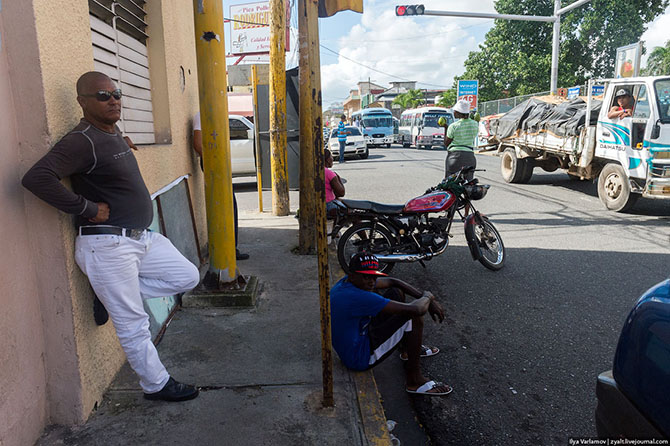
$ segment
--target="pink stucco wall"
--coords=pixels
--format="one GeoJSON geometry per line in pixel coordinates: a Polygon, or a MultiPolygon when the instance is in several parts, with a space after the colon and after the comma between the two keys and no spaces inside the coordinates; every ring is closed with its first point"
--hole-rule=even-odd
{"type": "Polygon", "coordinates": [[[0,315],[0,386],[2,393],[0,405],[0,445],[15,445],[32,444],[43,428],[47,416],[46,377],[44,358],[44,341],[40,309],[36,266],[31,252],[27,249],[31,224],[27,219],[24,206],[24,193],[20,185],[19,150],[14,104],[10,79],[4,27],[0,16],[0,36],[2,43],[0,51],[0,170],[0,244],[2,251],[0,258],[0,304],[2,308],[0,315]]]}

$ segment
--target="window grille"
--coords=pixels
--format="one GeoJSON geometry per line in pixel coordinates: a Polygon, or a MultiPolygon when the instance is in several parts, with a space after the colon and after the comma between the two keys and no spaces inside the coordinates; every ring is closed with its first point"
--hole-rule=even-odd
{"type": "Polygon", "coordinates": [[[146,32],[147,26],[144,0],[89,0],[90,21],[95,70],[107,74],[123,91],[122,116],[118,124],[123,133],[131,138],[135,144],[151,144],[155,141],[148,58],[146,43],[148,36],[146,32]]]}

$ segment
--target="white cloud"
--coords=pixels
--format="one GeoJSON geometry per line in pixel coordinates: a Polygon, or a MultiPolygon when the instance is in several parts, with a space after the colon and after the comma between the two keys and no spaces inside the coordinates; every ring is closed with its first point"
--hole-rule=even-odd
{"type": "MultiPolygon", "coordinates": [[[[478,44],[483,42],[485,33],[493,24],[493,20],[429,16],[407,17],[395,17],[395,3],[387,0],[371,0],[365,2],[365,11],[359,23],[354,25],[338,42],[324,42],[325,46],[341,54],[336,60],[327,49],[321,49],[321,68],[323,95],[325,105],[347,96],[350,89],[355,88],[358,82],[370,79],[376,84],[387,86],[389,82],[403,79],[417,81],[420,88],[448,88],[452,86],[454,76],[462,74],[464,70],[463,64],[469,52],[478,49],[478,44]],[[373,68],[369,69],[359,64],[373,68]]],[[[465,4],[458,4],[461,10],[494,12],[493,0],[471,0],[465,4]]],[[[444,2],[425,1],[426,9],[444,10],[444,2]]]]}
{"type": "MultiPolygon", "coordinates": [[[[463,64],[469,52],[478,49],[478,45],[484,41],[484,35],[493,25],[493,20],[430,16],[406,17],[395,17],[394,6],[402,2],[391,2],[387,0],[366,0],[364,13],[356,24],[336,42],[322,42],[325,46],[340,53],[343,57],[334,56],[327,50],[321,49],[321,69],[324,106],[332,102],[341,101],[358,82],[370,79],[375,83],[386,87],[390,81],[401,80],[378,72],[379,71],[402,78],[422,82],[418,87],[427,88],[451,87],[454,76],[462,74],[464,70],[463,64]],[[422,38],[406,39],[415,36],[426,36],[422,38]],[[359,64],[379,70],[374,71],[359,64]]],[[[641,39],[645,42],[648,54],[655,46],[663,46],[670,37],[670,6],[664,14],[651,23],[641,39]]],[[[494,0],[471,0],[465,3],[437,1],[424,1],[426,9],[443,10],[462,10],[481,12],[494,12],[494,0]]],[[[648,56],[644,55],[643,67],[648,56]]]]}

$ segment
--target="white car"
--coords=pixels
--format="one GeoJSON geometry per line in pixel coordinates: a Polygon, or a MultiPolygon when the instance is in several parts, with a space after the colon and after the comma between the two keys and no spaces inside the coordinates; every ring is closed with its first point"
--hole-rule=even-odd
{"type": "MultiPolygon", "coordinates": [[[[347,137],[345,149],[345,157],[358,155],[359,159],[366,159],[369,155],[369,150],[365,141],[364,137],[358,128],[353,126],[346,126],[345,129],[347,133],[347,137]]],[[[328,144],[329,149],[331,152],[334,160],[339,160],[339,149],[340,151],[338,136],[338,129],[334,128],[331,133],[328,144]]]]}
{"type": "Polygon", "coordinates": [[[249,121],[246,117],[239,115],[229,115],[230,147],[232,173],[233,177],[248,176],[256,175],[256,169],[254,139],[254,124],[249,121]]]}

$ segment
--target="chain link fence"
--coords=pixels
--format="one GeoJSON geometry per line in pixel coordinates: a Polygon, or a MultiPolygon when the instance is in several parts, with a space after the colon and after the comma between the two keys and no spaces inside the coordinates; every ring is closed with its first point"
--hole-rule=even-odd
{"type": "Polygon", "coordinates": [[[494,114],[505,113],[507,112],[519,104],[532,97],[548,95],[551,91],[545,91],[528,95],[518,96],[510,98],[506,98],[492,101],[482,102],[479,107],[481,116],[486,116],[494,114]]]}

